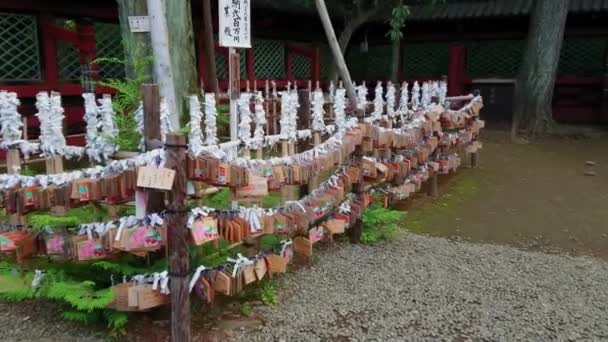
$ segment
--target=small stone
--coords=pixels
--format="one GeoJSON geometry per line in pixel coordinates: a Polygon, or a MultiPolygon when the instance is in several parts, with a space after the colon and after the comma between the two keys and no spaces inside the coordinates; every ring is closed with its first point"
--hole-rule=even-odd
{"type": "Polygon", "coordinates": [[[584,163],[588,166],[595,166],[596,164],[596,162],[595,161],[591,161],[589,160],[584,163]]]}
{"type": "Polygon", "coordinates": [[[587,171],[583,174],[586,176],[596,176],[596,172],[594,171],[587,171]]]}

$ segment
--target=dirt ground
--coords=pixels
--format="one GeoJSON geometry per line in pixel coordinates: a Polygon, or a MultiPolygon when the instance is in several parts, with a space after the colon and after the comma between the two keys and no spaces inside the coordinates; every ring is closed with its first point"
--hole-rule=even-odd
{"type": "MultiPolygon", "coordinates": [[[[419,200],[404,203],[399,206],[409,212],[404,224],[410,230],[444,236],[454,236],[475,241],[493,242],[552,252],[570,253],[576,255],[585,254],[608,258],[608,138],[577,139],[565,138],[546,138],[539,142],[527,144],[510,144],[507,132],[485,130],[482,137],[484,146],[480,154],[479,168],[473,169],[463,167],[455,174],[440,178],[440,201],[419,200]],[[585,176],[586,171],[594,171],[596,176],[585,176]],[[587,166],[586,161],[593,161],[596,166],[587,166]]],[[[463,163],[468,166],[468,160],[463,163]]]]}

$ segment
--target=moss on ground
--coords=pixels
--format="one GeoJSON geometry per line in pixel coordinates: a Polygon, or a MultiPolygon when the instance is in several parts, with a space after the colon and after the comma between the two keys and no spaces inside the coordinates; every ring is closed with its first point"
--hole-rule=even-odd
{"type": "MultiPolygon", "coordinates": [[[[480,187],[480,178],[467,170],[461,170],[462,174],[457,175],[444,186],[444,193],[437,199],[421,199],[423,203],[409,211],[408,216],[405,218],[403,226],[410,231],[420,233],[427,233],[432,232],[434,227],[440,222],[455,220],[458,216],[458,213],[464,203],[478,194],[480,187]]],[[[418,197],[415,201],[419,200],[418,197]]]]}

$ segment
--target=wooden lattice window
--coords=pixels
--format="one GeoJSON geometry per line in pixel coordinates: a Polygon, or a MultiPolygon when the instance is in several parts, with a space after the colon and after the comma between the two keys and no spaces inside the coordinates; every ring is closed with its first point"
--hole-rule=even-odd
{"type": "MultiPolygon", "coordinates": [[[[120,28],[119,24],[105,23],[95,23],[95,33],[96,57],[115,58],[120,61],[124,61],[124,50],[120,28]]],[[[99,67],[100,77],[105,78],[121,78],[125,77],[125,68],[124,64],[118,63],[114,63],[100,62],[99,67]]]]}
{"type": "Polygon", "coordinates": [[[41,66],[37,24],[36,17],[29,15],[24,15],[8,13],[0,13],[0,80],[5,81],[20,81],[41,80],[41,66]]]}

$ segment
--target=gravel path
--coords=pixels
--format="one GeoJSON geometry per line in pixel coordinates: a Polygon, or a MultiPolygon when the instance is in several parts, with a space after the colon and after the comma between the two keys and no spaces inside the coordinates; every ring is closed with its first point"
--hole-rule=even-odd
{"type": "Polygon", "coordinates": [[[378,341],[429,340],[465,341],[469,339],[499,341],[583,340],[588,341],[608,340],[608,263],[599,259],[542,254],[523,251],[511,247],[450,241],[446,239],[407,234],[398,241],[376,246],[357,246],[346,244],[321,252],[311,270],[302,270],[285,276],[280,305],[257,309],[266,324],[240,337],[244,341],[346,341],[374,340],[378,341]]]}
{"type": "Polygon", "coordinates": [[[0,301],[0,341],[37,341],[88,342],[101,342],[105,341],[104,336],[103,327],[86,325],[73,322],[68,322],[62,319],[62,309],[55,303],[43,300],[35,300],[31,301],[16,303],[8,303],[0,301]]]}

